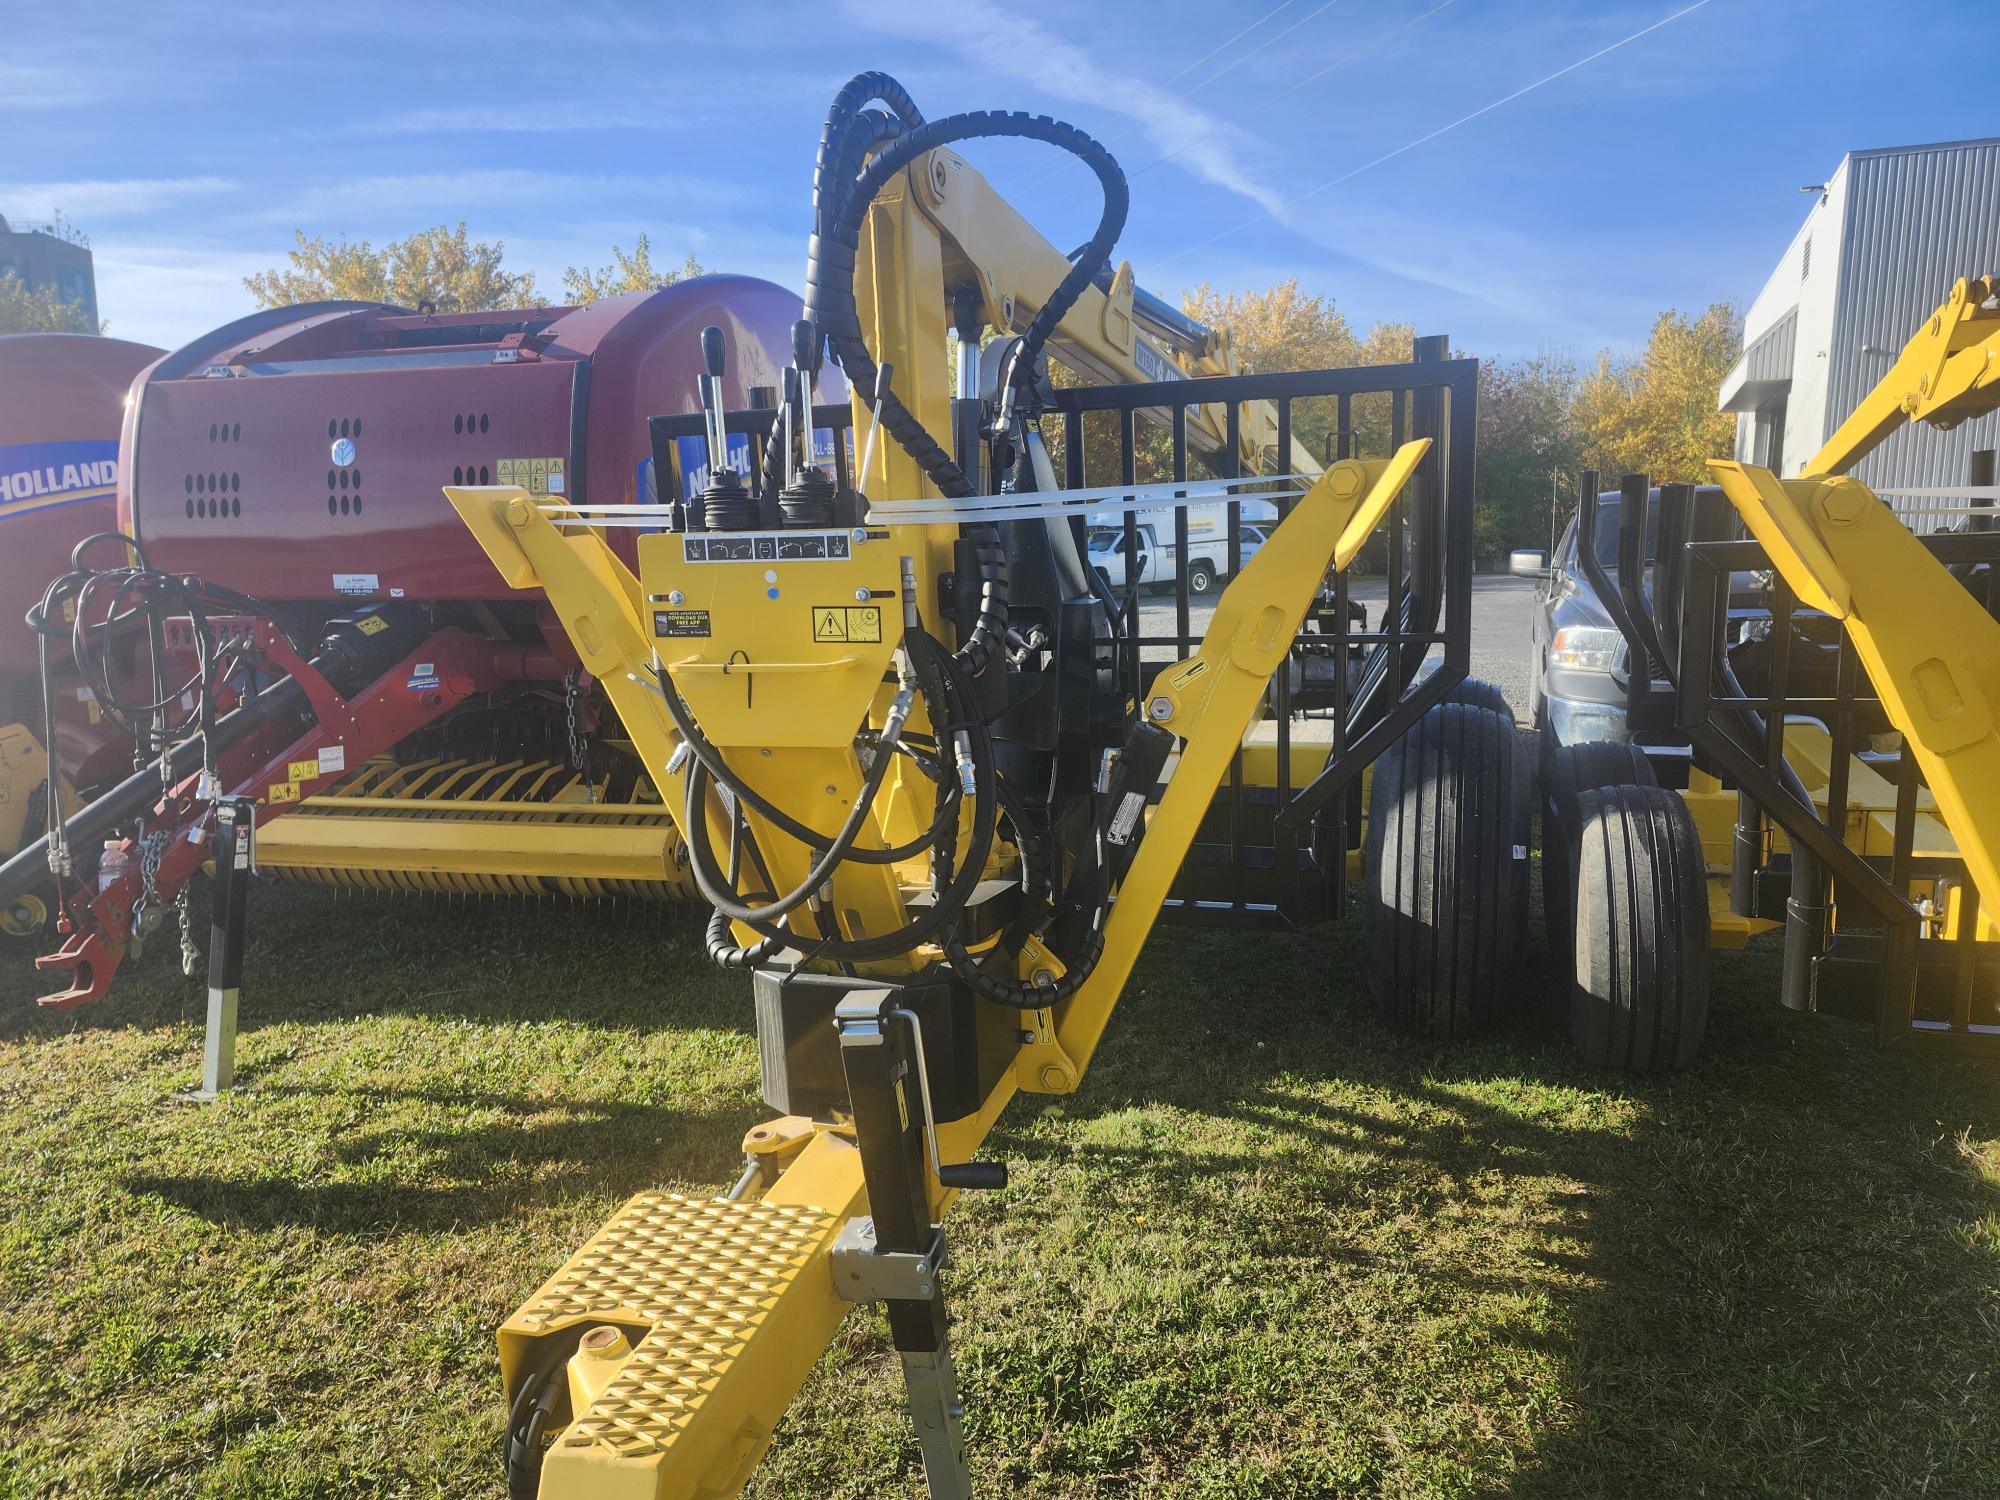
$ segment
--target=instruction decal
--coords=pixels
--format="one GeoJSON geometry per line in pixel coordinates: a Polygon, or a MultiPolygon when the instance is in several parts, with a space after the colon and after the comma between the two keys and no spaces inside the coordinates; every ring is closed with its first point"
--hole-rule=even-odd
{"type": "Polygon", "coordinates": [[[653,615],[655,635],[661,637],[708,637],[712,635],[710,610],[702,609],[672,609],[668,610],[655,610],[653,615]]]}
{"type": "Polygon", "coordinates": [[[812,611],[812,639],[819,643],[879,643],[882,639],[881,606],[815,606],[812,611]]]}
{"type": "Polygon", "coordinates": [[[380,593],[379,575],[372,573],[359,573],[345,574],[337,573],[332,575],[332,585],[336,594],[347,596],[373,596],[380,593]]]}
{"type": "Polygon", "coordinates": [[[299,802],[300,797],[300,788],[298,782],[291,780],[269,784],[267,801],[272,804],[299,802]]]}

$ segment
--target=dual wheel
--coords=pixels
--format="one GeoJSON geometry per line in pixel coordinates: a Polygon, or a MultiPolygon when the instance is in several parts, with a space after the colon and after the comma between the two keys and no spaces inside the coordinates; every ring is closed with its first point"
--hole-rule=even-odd
{"type": "Polygon", "coordinates": [[[1493,685],[1468,680],[1426,714],[1375,764],[1371,780],[1363,914],[1372,983],[1385,1020],[1431,1041],[1450,1042],[1491,1029],[1521,1009],[1520,959],[1526,943],[1532,782],[1540,780],[1544,911],[1555,994],[1563,1000],[1572,1041],[1587,1064],[1639,1074],[1679,1067],[1693,1059],[1706,1024],[1709,979],[1705,874],[1698,835],[1684,800],[1658,787],[1644,756],[1629,745],[1602,743],[1555,748],[1542,757],[1537,778],[1504,698],[1493,685]]]}

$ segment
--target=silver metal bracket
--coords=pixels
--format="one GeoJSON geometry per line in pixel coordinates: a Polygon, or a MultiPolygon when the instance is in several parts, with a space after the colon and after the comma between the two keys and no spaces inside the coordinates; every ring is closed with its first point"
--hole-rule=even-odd
{"type": "Polygon", "coordinates": [[[846,1221],[829,1255],[836,1293],[851,1302],[929,1301],[937,1291],[939,1273],[947,1261],[942,1227],[933,1226],[929,1245],[922,1254],[878,1250],[873,1220],[868,1216],[857,1216],[846,1221]]]}

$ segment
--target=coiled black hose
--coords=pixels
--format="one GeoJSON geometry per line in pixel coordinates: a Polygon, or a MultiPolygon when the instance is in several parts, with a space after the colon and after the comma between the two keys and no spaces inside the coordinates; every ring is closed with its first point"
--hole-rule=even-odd
{"type": "MultiPolygon", "coordinates": [[[[859,230],[872,199],[896,173],[933,148],[965,139],[1006,137],[1042,140],[1076,156],[1096,174],[1104,190],[1104,207],[1097,230],[1010,354],[1002,389],[1010,390],[1031,380],[1046,341],[1108,259],[1129,211],[1129,190],[1123,172],[1107,150],[1084,132],[1048,117],[1018,112],[978,111],[925,123],[901,87],[880,74],[861,74],[835,100],[821,144],[819,171],[816,173],[814,230],[809,244],[806,313],[819,335],[827,339],[852,388],[868,402],[879,402],[882,426],[919,465],[940,493],[952,499],[972,495],[974,487],[955,461],[892,390],[877,391],[878,366],[867,348],[854,293],[859,230]],[[887,99],[898,115],[892,132],[879,123],[879,112],[860,109],[868,99],[887,99]],[[862,144],[864,132],[879,151],[856,176],[847,173],[868,148],[862,144]],[[875,114],[862,130],[855,123],[875,114]]],[[[975,524],[964,529],[978,549],[980,594],[973,623],[957,654],[975,677],[988,667],[1003,646],[1009,607],[1005,555],[994,527],[975,524]]]]}

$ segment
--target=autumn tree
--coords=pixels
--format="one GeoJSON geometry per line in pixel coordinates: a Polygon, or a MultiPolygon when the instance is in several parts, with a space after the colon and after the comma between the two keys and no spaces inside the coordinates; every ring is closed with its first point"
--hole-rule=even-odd
{"type": "Polygon", "coordinates": [[[101,331],[91,325],[85,308],[79,303],[64,299],[55,287],[31,289],[11,268],[0,272],[0,335],[45,332],[91,334],[101,331]]]}
{"type": "Polygon", "coordinates": [[[572,266],[564,272],[565,297],[570,304],[582,304],[628,293],[652,290],[705,274],[704,269],[690,252],[678,268],[657,268],[652,261],[648,236],[641,233],[629,255],[616,245],[612,247],[613,264],[596,269],[585,266],[572,266]]]}
{"type": "Polygon", "coordinates": [[[503,242],[470,242],[463,220],[454,229],[442,225],[375,248],[369,241],[335,241],[297,231],[288,266],[248,276],[244,284],[263,308],[332,299],[386,302],[412,308],[428,306],[440,312],[479,311],[533,305],[537,295],[533,273],[510,273],[503,266],[503,242]]]}
{"type": "Polygon", "coordinates": [[[1581,462],[1610,479],[1625,473],[1647,473],[1658,482],[1703,481],[1706,477],[1705,461],[1731,453],[1735,417],[1716,410],[1717,391],[1741,344],[1741,318],[1731,304],[1715,303],[1693,320],[1673,310],[1662,313],[1653,326],[1646,349],[1636,360],[1619,361],[1606,351],[1579,385],[1571,413],[1579,436],[1581,462]]]}
{"type": "Polygon", "coordinates": [[[1571,413],[1578,382],[1572,362],[1557,355],[1544,354],[1513,362],[1482,361],[1480,368],[1475,506],[1475,550],[1483,560],[1496,560],[1513,548],[1548,544],[1553,506],[1567,507],[1571,499],[1582,446],[1571,413]]]}

